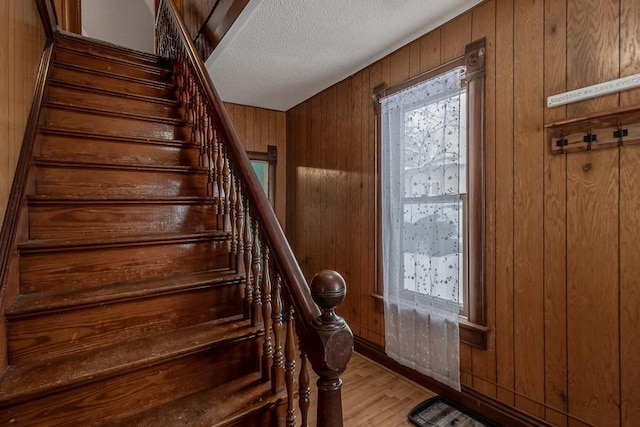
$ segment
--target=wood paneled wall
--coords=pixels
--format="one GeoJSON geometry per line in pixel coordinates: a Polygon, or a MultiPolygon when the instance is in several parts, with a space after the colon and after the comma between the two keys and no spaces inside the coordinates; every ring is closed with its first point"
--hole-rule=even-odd
{"type": "Polygon", "coordinates": [[[40,60],[45,44],[46,38],[35,1],[4,1],[0,3],[0,219],[3,219],[23,138],[30,107],[32,102],[34,86],[40,60]]]}
{"type": "Polygon", "coordinates": [[[225,103],[228,113],[245,150],[266,153],[269,145],[277,147],[276,183],[275,194],[275,211],[283,230],[286,225],[286,197],[287,193],[286,178],[287,159],[286,114],[280,111],[229,103],[225,103]]]}
{"type": "Polygon", "coordinates": [[[393,85],[461,55],[466,43],[487,37],[486,160],[486,294],[488,321],[492,329],[487,351],[461,345],[461,368],[463,385],[559,426],[634,426],[640,418],[640,264],[637,253],[640,242],[640,146],[552,156],[544,134],[544,124],[572,116],[640,102],[640,89],[547,110],[546,96],[640,72],[640,2],[633,0],[489,0],[288,111],[288,229],[294,251],[308,277],[326,267],[343,273],[348,283],[347,298],[339,310],[359,337],[384,346],[384,323],[370,295],[376,290],[374,125],[371,98],[373,88],[381,82],[393,85]]]}

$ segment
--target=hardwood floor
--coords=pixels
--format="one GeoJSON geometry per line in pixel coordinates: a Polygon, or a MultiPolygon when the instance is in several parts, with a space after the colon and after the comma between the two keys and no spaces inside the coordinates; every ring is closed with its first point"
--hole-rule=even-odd
{"type": "MultiPolygon", "coordinates": [[[[408,420],[407,415],[411,409],[421,402],[436,395],[434,393],[392,372],[355,352],[342,378],[344,383],[342,391],[344,426],[379,426],[383,427],[402,426],[413,426],[408,420]]],[[[316,425],[316,396],[312,390],[309,425],[316,425]]],[[[310,369],[312,385],[317,379],[310,369]]]]}

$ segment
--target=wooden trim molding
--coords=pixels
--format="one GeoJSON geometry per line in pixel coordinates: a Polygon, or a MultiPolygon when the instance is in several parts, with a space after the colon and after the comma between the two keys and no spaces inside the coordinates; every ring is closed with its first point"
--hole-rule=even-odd
{"type": "Polygon", "coordinates": [[[472,178],[467,181],[468,218],[467,223],[467,243],[465,247],[467,264],[468,300],[466,318],[466,322],[478,326],[474,328],[461,327],[464,332],[461,336],[464,342],[482,349],[486,349],[486,337],[488,330],[486,322],[485,279],[485,194],[486,190],[485,151],[485,60],[486,54],[485,39],[481,39],[466,46],[464,58],[467,69],[465,77],[467,87],[468,131],[467,175],[472,178]]]}
{"type": "Polygon", "coordinates": [[[52,40],[58,24],[58,19],[56,13],[55,7],[52,0],[36,0],[36,4],[39,12],[45,33],[48,39],[52,40]]]}
{"type": "Polygon", "coordinates": [[[355,336],[355,351],[394,372],[417,383],[442,396],[466,408],[471,412],[488,419],[499,425],[514,427],[548,427],[552,425],[540,419],[531,416],[496,400],[483,395],[468,387],[463,386],[460,392],[453,389],[408,367],[401,365],[386,355],[383,349],[361,338],[355,336]]]}
{"type": "MultiPolygon", "coordinates": [[[[12,266],[11,257],[17,255],[14,250],[17,244],[18,226],[28,179],[29,166],[32,155],[35,138],[40,117],[40,112],[44,97],[46,80],[49,72],[53,49],[53,39],[48,39],[40,63],[34,90],[34,96],[28,117],[20,154],[15,173],[0,234],[0,307],[4,308],[8,304],[5,300],[5,292],[8,284],[10,267],[12,266]]],[[[51,3],[46,1],[43,3],[51,3]]]]}
{"type": "Polygon", "coordinates": [[[82,16],[81,9],[81,0],[55,0],[56,6],[56,10],[58,15],[59,21],[58,20],[59,25],[62,30],[78,34],[82,34],[82,24],[81,20],[82,16]]]}

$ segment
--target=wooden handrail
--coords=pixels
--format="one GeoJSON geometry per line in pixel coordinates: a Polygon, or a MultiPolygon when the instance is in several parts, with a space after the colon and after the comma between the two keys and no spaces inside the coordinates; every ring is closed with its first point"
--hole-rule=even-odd
{"type": "Polygon", "coordinates": [[[49,40],[53,39],[58,24],[56,11],[52,0],[36,0],[36,3],[46,35],[49,40]]]}
{"type": "MultiPolygon", "coordinates": [[[[304,334],[320,314],[320,310],[314,302],[305,278],[266,196],[253,170],[249,159],[240,141],[228,115],[193,42],[190,38],[185,24],[181,19],[177,19],[177,23],[180,29],[180,36],[186,48],[189,62],[194,68],[196,78],[200,80],[207,96],[211,101],[216,113],[221,119],[221,124],[227,137],[228,145],[237,167],[237,172],[249,188],[248,196],[254,204],[257,216],[261,218],[263,228],[275,261],[279,267],[283,276],[283,280],[288,286],[298,316],[302,316],[304,334]]],[[[173,0],[162,0],[169,4],[174,11],[178,10],[173,0]]]]}
{"type": "Polygon", "coordinates": [[[9,279],[9,272],[12,265],[11,258],[17,245],[17,232],[23,205],[28,178],[27,174],[32,155],[40,114],[45,92],[45,84],[51,61],[53,49],[53,39],[48,39],[41,58],[34,90],[34,96],[31,106],[15,173],[0,234],[0,308],[6,305],[4,298],[9,279]]]}

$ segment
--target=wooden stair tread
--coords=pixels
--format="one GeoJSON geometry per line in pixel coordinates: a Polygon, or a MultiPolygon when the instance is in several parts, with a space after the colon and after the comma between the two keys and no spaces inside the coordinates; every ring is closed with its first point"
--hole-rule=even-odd
{"type": "MultiPolygon", "coordinates": [[[[168,66],[149,64],[145,64],[125,59],[126,58],[117,57],[112,55],[108,56],[97,52],[79,49],[79,48],[69,45],[64,45],[58,44],[56,47],[57,50],[62,50],[83,56],[88,56],[113,62],[115,62],[150,72],[154,72],[160,75],[164,73],[171,73],[172,70],[168,66]]],[[[160,60],[162,57],[156,57],[152,59],[160,60]]]]}
{"type": "Polygon", "coordinates": [[[137,170],[138,171],[171,172],[203,174],[207,173],[207,169],[188,166],[176,165],[170,166],[121,163],[97,163],[83,162],[65,161],[49,160],[44,158],[34,157],[34,163],[39,166],[44,166],[64,168],[78,168],[101,169],[137,170]]]}
{"type": "Polygon", "coordinates": [[[155,197],[124,198],[104,197],[100,198],[92,197],[83,197],[40,195],[29,195],[27,197],[30,205],[62,205],[69,204],[76,205],[80,204],[93,205],[104,204],[108,205],[121,204],[212,204],[217,203],[217,198],[209,197],[187,196],[155,197]]]}
{"type": "Polygon", "coordinates": [[[112,72],[103,71],[79,65],[62,62],[53,59],[51,66],[54,67],[65,68],[71,70],[79,71],[83,73],[88,74],[105,77],[117,79],[159,89],[168,89],[176,87],[173,83],[139,77],[128,76],[112,72]]]}
{"type": "MultiPolygon", "coordinates": [[[[112,43],[107,41],[96,39],[62,30],[58,30],[56,33],[56,41],[77,43],[89,46],[100,47],[117,51],[129,56],[144,59],[148,61],[162,61],[165,59],[152,53],[143,52],[112,43]]],[[[105,54],[104,56],[109,56],[105,54]]]]}
{"type": "Polygon", "coordinates": [[[77,105],[69,103],[57,101],[46,101],[43,106],[50,108],[54,108],[95,114],[105,116],[127,118],[142,121],[149,121],[168,124],[178,126],[188,126],[184,119],[178,118],[170,118],[137,113],[133,113],[109,109],[107,108],[100,108],[88,106],[77,105]]]}
{"type": "Polygon", "coordinates": [[[80,290],[71,290],[65,289],[47,292],[19,295],[13,303],[5,309],[5,314],[12,319],[41,314],[45,312],[52,312],[120,301],[165,295],[189,289],[194,289],[205,286],[224,285],[232,283],[239,283],[244,279],[244,275],[240,275],[232,271],[208,271],[204,272],[165,278],[157,278],[135,282],[129,282],[106,286],[101,288],[92,288],[80,290]]]}
{"type": "Polygon", "coordinates": [[[65,88],[73,89],[102,94],[148,102],[169,105],[167,106],[181,107],[181,102],[175,99],[161,98],[148,95],[137,94],[111,89],[85,85],[81,83],[69,82],[51,78],[48,82],[52,85],[65,88]]]}
{"type": "Polygon", "coordinates": [[[76,131],[69,129],[58,128],[49,126],[39,128],[38,132],[47,135],[47,134],[80,138],[85,138],[117,141],[122,142],[130,142],[159,145],[167,145],[179,147],[192,147],[197,148],[199,145],[190,141],[171,139],[153,139],[131,136],[120,136],[95,132],[90,133],[82,131],[76,131]]]}
{"type": "Polygon", "coordinates": [[[219,427],[236,424],[246,417],[259,410],[277,405],[287,397],[284,393],[271,394],[270,382],[260,382],[260,373],[253,373],[222,385],[205,390],[126,419],[105,425],[112,427],[123,427],[190,426],[204,426],[219,427]]]}
{"type": "Polygon", "coordinates": [[[204,241],[223,240],[229,237],[229,233],[219,230],[212,230],[207,232],[193,233],[162,234],[158,235],[130,236],[90,238],[59,239],[39,240],[28,240],[20,243],[18,247],[21,252],[39,252],[55,250],[82,250],[90,248],[100,248],[126,246],[140,246],[152,244],[180,243],[204,241]]]}
{"type": "Polygon", "coordinates": [[[61,387],[67,388],[96,381],[189,354],[217,345],[242,339],[252,339],[258,335],[259,329],[253,326],[240,315],[199,324],[127,342],[122,342],[108,346],[53,359],[10,366],[0,380],[0,406],[18,402],[40,395],[53,392],[61,387]]]}

